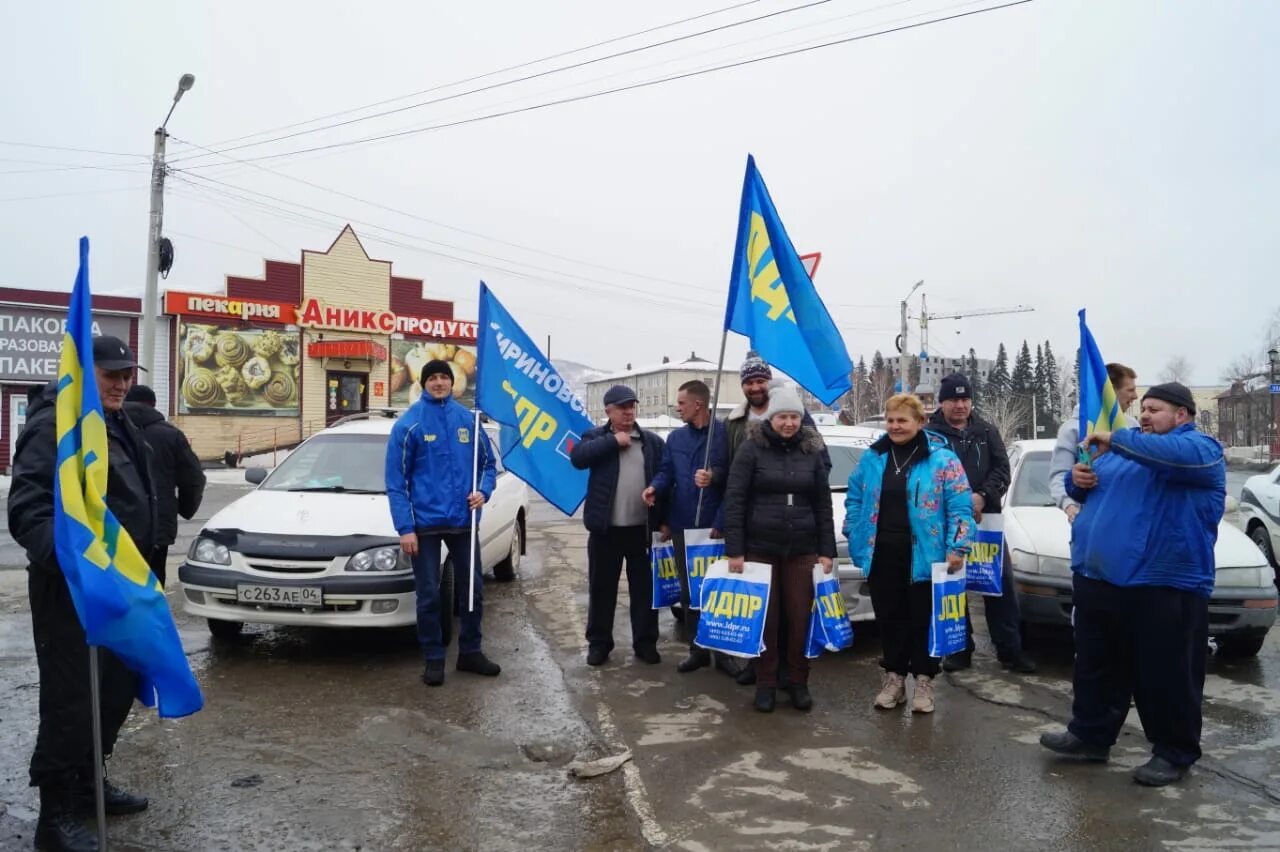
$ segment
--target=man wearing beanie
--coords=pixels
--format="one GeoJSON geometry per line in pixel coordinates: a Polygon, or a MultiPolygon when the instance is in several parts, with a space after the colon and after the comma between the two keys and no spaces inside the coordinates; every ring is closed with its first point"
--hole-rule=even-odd
{"type": "MultiPolygon", "coordinates": [[[[980,522],[983,514],[998,514],[1011,477],[1009,459],[1002,439],[997,429],[973,412],[972,386],[965,375],[954,373],[941,379],[938,393],[939,407],[932,413],[928,426],[933,431],[945,437],[954,453],[959,457],[972,488],[971,496],[974,520],[980,522]]],[[[1021,673],[1033,673],[1036,669],[1035,663],[1022,648],[1018,602],[1014,592],[1009,560],[1005,560],[1003,568],[1003,595],[984,597],[983,606],[990,636],[1000,663],[1007,669],[1021,673]]],[[[971,619],[966,621],[967,643],[965,652],[945,657],[942,668],[948,672],[970,668],[974,646],[971,619]]]]}
{"type": "MultiPolygon", "coordinates": [[[[417,601],[418,638],[425,658],[424,683],[432,687],[443,684],[446,649],[442,642],[440,586],[441,546],[447,547],[453,564],[454,588],[464,600],[470,585],[471,551],[479,546],[471,537],[471,512],[478,512],[494,491],[496,476],[495,453],[484,431],[475,429],[475,416],[453,398],[453,373],[448,363],[435,359],[423,366],[420,382],[424,393],[395,422],[388,442],[385,469],[385,482],[392,518],[404,551],[412,560],[417,601]]],[[[474,609],[457,607],[461,625],[456,670],[492,677],[500,674],[500,667],[481,651],[482,580],[476,559],[474,609]]]]}
{"type": "Polygon", "coordinates": [[[1072,719],[1065,732],[1041,736],[1041,744],[1055,753],[1105,763],[1128,713],[1131,695],[1154,755],[1132,773],[1137,783],[1160,787],[1181,779],[1200,756],[1201,710],[1208,635],[1208,600],[1216,582],[1214,548],[1226,498],[1224,453],[1219,442],[1195,429],[1196,406],[1189,390],[1179,383],[1153,386],[1142,399],[1139,428],[1093,433],[1082,444],[1093,456],[1090,464],[1077,463],[1068,475],[1067,491],[1082,507],[1072,526],[1071,552],[1076,654],[1072,719]]]}

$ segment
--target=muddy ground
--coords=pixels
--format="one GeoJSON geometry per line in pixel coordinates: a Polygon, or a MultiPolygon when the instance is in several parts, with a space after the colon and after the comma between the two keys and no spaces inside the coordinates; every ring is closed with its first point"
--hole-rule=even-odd
{"type": "MultiPolygon", "coordinates": [[[[621,601],[613,657],[601,670],[584,666],[585,540],[581,525],[538,503],[532,520],[530,549],[517,584],[489,584],[485,648],[505,669],[496,682],[450,672],[444,688],[429,690],[420,683],[421,664],[411,631],[361,632],[254,628],[237,642],[211,641],[203,622],[176,615],[185,646],[205,690],[208,708],[190,719],[163,721],[139,708],[128,722],[109,770],[114,780],[153,799],[148,812],[110,821],[111,848],[124,850],[487,849],[1043,849],[1280,848],[1280,633],[1254,661],[1211,659],[1206,686],[1205,758],[1183,784],[1155,792],[1132,784],[1128,771],[1146,758],[1146,745],[1135,715],[1106,767],[1069,765],[1053,760],[1035,744],[1040,732],[1059,728],[1069,713],[1071,650],[1065,636],[1039,636],[1040,673],[1030,677],[1010,676],[995,664],[978,617],[980,651],[973,671],[943,677],[933,717],[873,712],[879,644],[873,630],[860,628],[853,651],[817,661],[811,683],[818,706],[806,716],[781,703],[772,717],[750,711],[751,691],[709,671],[676,674],[683,646],[670,615],[663,613],[662,665],[649,666],[632,659],[621,601]],[[565,763],[631,749],[636,759],[613,774],[587,781],[570,779],[565,763]]],[[[35,729],[37,682],[20,554],[0,531],[0,848],[30,848],[37,801],[25,774],[35,729]]],[[[198,519],[182,528],[187,542],[211,513],[243,491],[239,485],[216,484],[198,519]]]]}

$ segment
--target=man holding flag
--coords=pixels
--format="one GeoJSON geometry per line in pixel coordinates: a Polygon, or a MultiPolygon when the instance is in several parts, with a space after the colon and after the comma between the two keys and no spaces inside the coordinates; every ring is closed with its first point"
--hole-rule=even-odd
{"type": "MultiPolygon", "coordinates": [[[[28,554],[30,603],[40,679],[39,728],[30,767],[30,783],[40,790],[40,812],[36,835],[37,848],[53,850],[97,850],[97,840],[79,820],[92,812],[94,779],[89,654],[86,637],[55,548],[55,475],[58,462],[58,382],[51,382],[32,400],[27,421],[16,445],[8,510],[9,529],[28,554]]],[[[102,336],[92,342],[97,389],[105,421],[108,470],[105,503],[141,552],[151,553],[156,522],[156,504],[149,465],[150,449],[122,409],[138,363],[126,344],[117,338],[102,336]]],[[[103,754],[110,755],[138,690],[138,679],[116,654],[104,648],[99,653],[103,754]]],[[[127,815],[147,808],[148,800],[107,784],[106,813],[127,815]]]]}

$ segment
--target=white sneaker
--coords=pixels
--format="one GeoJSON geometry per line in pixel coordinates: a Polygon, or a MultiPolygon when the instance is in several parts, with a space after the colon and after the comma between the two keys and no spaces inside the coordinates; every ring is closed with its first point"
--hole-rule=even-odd
{"type": "Polygon", "coordinates": [[[884,672],[883,685],[874,702],[875,707],[882,709],[893,709],[906,702],[905,678],[901,675],[890,672],[884,672]]]}
{"type": "Polygon", "coordinates": [[[933,678],[919,674],[916,678],[916,684],[912,704],[912,713],[933,713],[935,708],[933,678]]]}

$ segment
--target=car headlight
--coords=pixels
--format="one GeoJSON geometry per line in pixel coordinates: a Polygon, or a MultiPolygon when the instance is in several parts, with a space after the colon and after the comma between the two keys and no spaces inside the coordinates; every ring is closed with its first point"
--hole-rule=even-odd
{"type": "Polygon", "coordinates": [[[1042,556],[1039,560],[1040,573],[1047,575],[1059,577],[1071,577],[1071,563],[1069,559],[1042,556]]]}
{"type": "Polygon", "coordinates": [[[194,561],[219,565],[230,565],[230,552],[227,546],[207,537],[198,537],[189,551],[189,557],[194,561]]]}
{"type": "Polygon", "coordinates": [[[1015,548],[1011,549],[1013,569],[1025,573],[1037,574],[1041,572],[1040,562],[1036,554],[1015,548]]]}
{"type": "Polygon", "coordinates": [[[398,545],[373,548],[359,552],[349,559],[345,570],[359,572],[384,572],[410,570],[412,566],[408,556],[398,545]]]}

